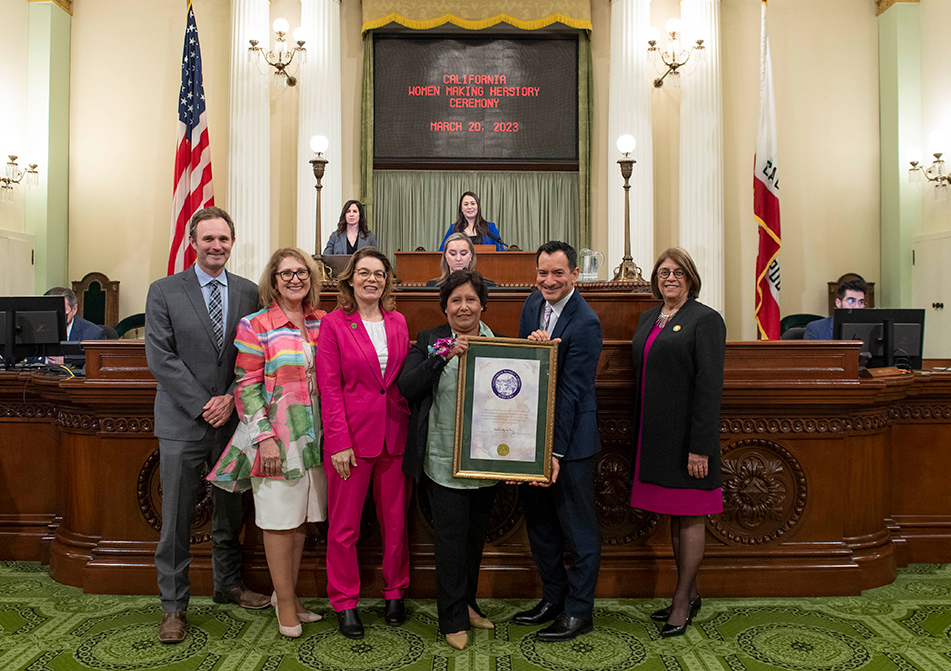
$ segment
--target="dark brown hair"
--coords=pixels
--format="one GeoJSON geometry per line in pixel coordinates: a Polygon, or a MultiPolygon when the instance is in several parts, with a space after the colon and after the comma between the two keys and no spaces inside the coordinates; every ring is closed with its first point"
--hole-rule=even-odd
{"type": "Polygon", "coordinates": [[[229,214],[225,210],[211,205],[196,212],[191,219],[189,225],[189,239],[196,240],[197,227],[199,222],[212,219],[219,218],[223,219],[229,227],[233,241],[235,238],[235,226],[229,214]]]}
{"type": "Polygon", "coordinates": [[[477,215],[475,221],[475,229],[477,235],[484,236],[488,234],[489,230],[488,225],[482,214],[481,201],[475,193],[467,191],[461,196],[457,210],[457,219],[452,228],[453,232],[459,232],[464,233],[467,225],[467,221],[462,209],[462,201],[467,196],[471,196],[475,201],[477,205],[477,215]]]}
{"type": "Polygon", "coordinates": [[[338,221],[337,232],[342,233],[347,230],[346,213],[352,204],[356,204],[359,212],[358,231],[359,237],[366,238],[369,234],[368,225],[363,204],[359,200],[351,199],[346,202],[342,210],[338,221]]]}

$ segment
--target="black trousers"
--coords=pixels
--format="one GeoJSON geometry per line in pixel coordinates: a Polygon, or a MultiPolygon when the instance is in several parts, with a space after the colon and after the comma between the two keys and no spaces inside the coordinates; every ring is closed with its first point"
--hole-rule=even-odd
{"type": "Polygon", "coordinates": [[[470,489],[453,489],[438,484],[426,477],[433,517],[434,549],[437,585],[437,609],[440,630],[445,634],[470,630],[468,606],[472,606],[477,613],[481,614],[476,602],[479,572],[490,514],[495,496],[495,486],[470,489]]]}
{"type": "Polygon", "coordinates": [[[560,470],[557,482],[549,488],[521,486],[520,496],[525,509],[528,534],[533,556],[542,579],[544,600],[563,606],[569,616],[584,618],[592,617],[595,589],[600,568],[601,536],[595,507],[593,473],[595,457],[560,462],[560,470]],[[570,559],[567,571],[564,562],[564,554],[567,547],[570,559]]]}

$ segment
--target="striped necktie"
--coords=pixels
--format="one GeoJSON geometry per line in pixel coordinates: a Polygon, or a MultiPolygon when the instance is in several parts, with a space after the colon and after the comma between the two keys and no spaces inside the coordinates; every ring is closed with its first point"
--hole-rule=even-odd
{"type": "Polygon", "coordinates": [[[548,330],[550,319],[552,312],[552,305],[546,301],[544,315],[544,325],[543,330],[548,330]]]}
{"type": "Polygon", "coordinates": [[[211,293],[209,303],[209,313],[214,329],[218,348],[220,349],[222,345],[224,337],[223,310],[221,294],[219,289],[220,283],[215,278],[211,282],[211,293]]]}

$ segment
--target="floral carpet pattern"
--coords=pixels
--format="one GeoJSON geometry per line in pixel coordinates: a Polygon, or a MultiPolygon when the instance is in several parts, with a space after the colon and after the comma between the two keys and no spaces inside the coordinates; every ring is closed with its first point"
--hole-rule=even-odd
{"type": "Polygon", "coordinates": [[[532,635],[534,628],[511,625],[508,621],[516,611],[534,604],[524,600],[486,600],[480,603],[497,628],[492,631],[475,631],[468,648],[460,652],[448,646],[437,633],[435,603],[430,600],[409,600],[410,619],[401,629],[384,625],[381,600],[364,600],[360,608],[367,635],[357,642],[338,635],[335,617],[325,600],[311,600],[309,605],[326,616],[322,622],[304,625],[304,636],[295,640],[280,637],[272,610],[247,611],[235,606],[218,606],[208,598],[194,598],[188,613],[188,636],[181,645],[161,645],[155,638],[161,610],[156,597],[93,595],[51,581],[44,566],[32,562],[0,562],[0,671],[135,671],[155,669],[174,671],[397,671],[548,671],[611,670],[758,671],[777,668],[792,671],[847,671],[851,669],[945,671],[951,668],[951,565],[914,565],[901,570],[895,583],[863,593],[861,597],[782,599],[705,599],[699,615],[683,638],[661,639],[659,624],[649,620],[649,613],[667,603],[654,599],[601,599],[596,602],[594,632],[565,643],[541,644],[532,635]]]}

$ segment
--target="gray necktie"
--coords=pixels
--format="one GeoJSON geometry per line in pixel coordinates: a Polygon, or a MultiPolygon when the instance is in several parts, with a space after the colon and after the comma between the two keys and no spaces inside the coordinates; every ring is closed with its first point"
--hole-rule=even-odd
{"type": "Polygon", "coordinates": [[[224,336],[224,331],[222,301],[221,294],[219,288],[220,284],[215,278],[211,282],[211,294],[209,302],[209,313],[215,332],[217,345],[220,350],[222,345],[224,336]]]}
{"type": "Polygon", "coordinates": [[[544,323],[543,330],[548,330],[550,319],[553,310],[552,305],[546,302],[545,306],[544,315],[544,323]]]}

